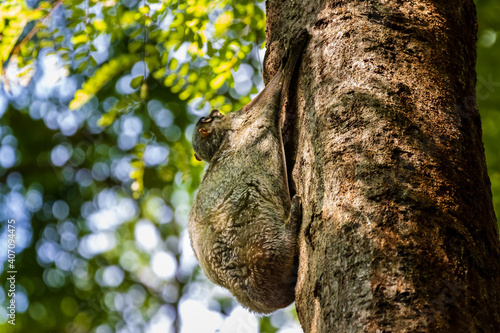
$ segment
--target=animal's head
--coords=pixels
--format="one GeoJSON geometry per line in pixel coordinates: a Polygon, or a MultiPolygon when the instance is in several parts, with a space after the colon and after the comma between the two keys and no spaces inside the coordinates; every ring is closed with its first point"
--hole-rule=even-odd
{"type": "Polygon", "coordinates": [[[195,157],[199,160],[205,160],[209,163],[219,148],[227,132],[226,117],[219,112],[220,111],[213,109],[208,117],[203,117],[198,120],[193,133],[192,143],[195,153],[195,157]]]}

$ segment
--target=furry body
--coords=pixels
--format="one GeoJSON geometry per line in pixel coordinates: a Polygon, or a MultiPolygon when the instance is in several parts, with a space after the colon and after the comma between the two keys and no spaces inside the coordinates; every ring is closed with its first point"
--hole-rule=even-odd
{"type": "Polygon", "coordinates": [[[208,278],[215,283],[229,289],[242,305],[255,312],[266,313],[285,307],[293,302],[296,279],[296,243],[300,214],[299,197],[295,197],[291,204],[279,120],[282,90],[286,92],[304,41],[295,55],[291,55],[287,67],[276,75],[256,98],[241,110],[225,116],[213,111],[209,118],[200,118],[193,135],[193,146],[197,156],[210,163],[198,191],[189,216],[189,232],[194,252],[208,278]]]}

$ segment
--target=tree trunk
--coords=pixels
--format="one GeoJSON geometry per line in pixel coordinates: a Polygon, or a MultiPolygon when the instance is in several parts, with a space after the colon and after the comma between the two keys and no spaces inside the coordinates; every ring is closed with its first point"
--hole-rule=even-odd
{"type": "Polygon", "coordinates": [[[286,153],[292,194],[299,193],[303,199],[303,219],[300,238],[299,275],[296,291],[296,307],[304,332],[498,332],[500,325],[500,245],[481,137],[481,123],[475,100],[476,18],[473,0],[356,1],[343,0],[267,0],[267,52],[265,65],[266,79],[277,71],[286,42],[301,28],[308,27],[312,38],[303,54],[301,66],[294,80],[284,128],[286,153]]]}

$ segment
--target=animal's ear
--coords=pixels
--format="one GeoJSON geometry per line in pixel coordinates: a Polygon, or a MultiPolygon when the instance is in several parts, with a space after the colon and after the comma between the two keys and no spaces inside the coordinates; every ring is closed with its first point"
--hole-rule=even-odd
{"type": "Polygon", "coordinates": [[[210,117],[223,117],[223,116],[218,110],[214,109],[213,109],[210,114],[210,117]]]}
{"type": "Polygon", "coordinates": [[[210,131],[208,131],[208,130],[204,128],[200,128],[199,131],[202,137],[205,138],[209,137],[210,133],[210,131]]]}

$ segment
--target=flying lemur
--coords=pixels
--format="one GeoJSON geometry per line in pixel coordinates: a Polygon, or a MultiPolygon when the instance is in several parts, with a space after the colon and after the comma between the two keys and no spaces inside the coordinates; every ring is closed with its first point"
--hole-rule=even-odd
{"type": "Polygon", "coordinates": [[[194,252],[207,277],[215,283],[228,289],[245,308],[260,313],[270,313],[294,302],[297,273],[296,242],[300,220],[300,197],[296,195],[290,201],[283,144],[280,127],[280,113],[282,102],[288,91],[297,61],[308,38],[307,32],[303,32],[290,43],[288,59],[285,66],[279,71],[260,94],[241,110],[224,116],[217,110],[212,111],[209,116],[200,118],[195,127],[192,142],[196,157],[210,163],[200,185],[189,216],[189,233],[194,252]]]}

